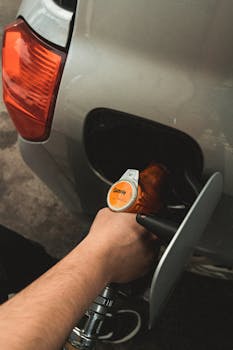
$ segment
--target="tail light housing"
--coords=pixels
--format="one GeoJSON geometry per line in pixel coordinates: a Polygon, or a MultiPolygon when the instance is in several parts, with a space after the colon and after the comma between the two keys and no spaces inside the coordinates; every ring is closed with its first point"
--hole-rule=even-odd
{"type": "Polygon", "coordinates": [[[5,28],[3,40],[2,59],[3,98],[6,106],[18,132],[24,139],[32,141],[43,141],[48,138],[50,131],[54,108],[59,85],[66,57],[66,53],[58,49],[53,47],[36,35],[22,19],[19,19],[5,28]]]}

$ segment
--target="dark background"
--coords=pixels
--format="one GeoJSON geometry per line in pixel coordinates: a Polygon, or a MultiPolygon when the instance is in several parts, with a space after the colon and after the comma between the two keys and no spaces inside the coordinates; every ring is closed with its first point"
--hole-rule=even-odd
{"type": "MultiPolygon", "coordinates": [[[[147,304],[134,298],[124,303],[124,307],[133,307],[142,313],[145,319],[144,326],[141,332],[136,338],[124,345],[113,346],[107,345],[98,346],[98,348],[111,349],[154,349],[161,350],[174,349],[185,350],[194,349],[233,350],[233,283],[228,281],[211,279],[185,273],[179,282],[160,319],[152,331],[148,331],[146,327],[147,313],[147,304]]],[[[1,99],[0,101],[0,223],[22,234],[43,244],[50,253],[58,257],[65,255],[77,242],[83,229],[83,223],[69,212],[58,199],[24,164],[18,150],[16,133],[1,99]]],[[[0,0],[0,31],[2,35],[3,26],[13,20],[20,4],[20,0],[0,0]]]]}

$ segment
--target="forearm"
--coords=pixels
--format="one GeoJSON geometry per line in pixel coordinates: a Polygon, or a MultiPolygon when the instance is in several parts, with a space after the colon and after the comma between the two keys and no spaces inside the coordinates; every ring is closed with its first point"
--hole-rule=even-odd
{"type": "Polygon", "coordinates": [[[27,350],[31,349],[50,350],[54,349],[59,350],[72,328],[98,294],[108,282],[108,278],[101,254],[88,240],[86,240],[64,259],[31,285],[8,302],[0,307],[0,348],[7,348],[13,350],[27,350]]]}
{"type": "Polygon", "coordinates": [[[97,215],[86,239],[65,258],[40,278],[8,302],[0,307],[0,349],[21,350],[60,350],[75,323],[80,319],[84,312],[108,282],[124,283],[139,277],[147,271],[154,257],[156,239],[154,235],[148,233],[136,223],[135,215],[126,213],[113,213],[108,209],[103,209],[97,215]]]}

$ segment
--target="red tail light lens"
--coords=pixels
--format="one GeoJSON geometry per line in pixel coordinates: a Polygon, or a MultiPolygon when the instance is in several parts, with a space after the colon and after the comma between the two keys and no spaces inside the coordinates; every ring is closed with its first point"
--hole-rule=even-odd
{"type": "Polygon", "coordinates": [[[56,96],[65,60],[65,53],[55,48],[53,48],[38,37],[33,32],[21,18],[7,27],[6,26],[4,33],[2,54],[3,94],[3,98],[9,113],[18,131],[23,138],[33,141],[42,141],[48,138],[50,130],[56,96]]]}

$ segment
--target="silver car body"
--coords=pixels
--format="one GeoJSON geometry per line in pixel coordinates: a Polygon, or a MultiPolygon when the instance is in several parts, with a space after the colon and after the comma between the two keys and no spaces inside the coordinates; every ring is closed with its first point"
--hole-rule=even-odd
{"type": "MultiPolygon", "coordinates": [[[[204,177],[208,178],[214,171],[220,171],[224,176],[224,196],[220,211],[213,220],[209,230],[215,231],[214,235],[221,238],[223,224],[227,237],[231,236],[233,200],[233,53],[233,2],[229,0],[218,1],[208,0],[149,0],[145,1],[133,0],[78,0],[71,37],[69,32],[72,21],[72,12],[60,9],[52,0],[36,0],[33,4],[28,0],[24,0],[18,14],[23,17],[36,32],[49,41],[64,48],[70,40],[68,54],[58,94],[50,136],[48,140],[39,144],[19,139],[22,155],[29,166],[64,200],[71,210],[93,214],[106,203],[106,191],[112,181],[98,171],[88,157],[84,143],[84,127],[87,115],[99,108],[118,111],[156,122],[187,134],[199,145],[203,153],[204,165],[204,177]]],[[[112,161],[120,161],[121,155],[119,151],[119,158],[112,161]]],[[[144,157],[142,152],[138,157],[144,157]]]]}

